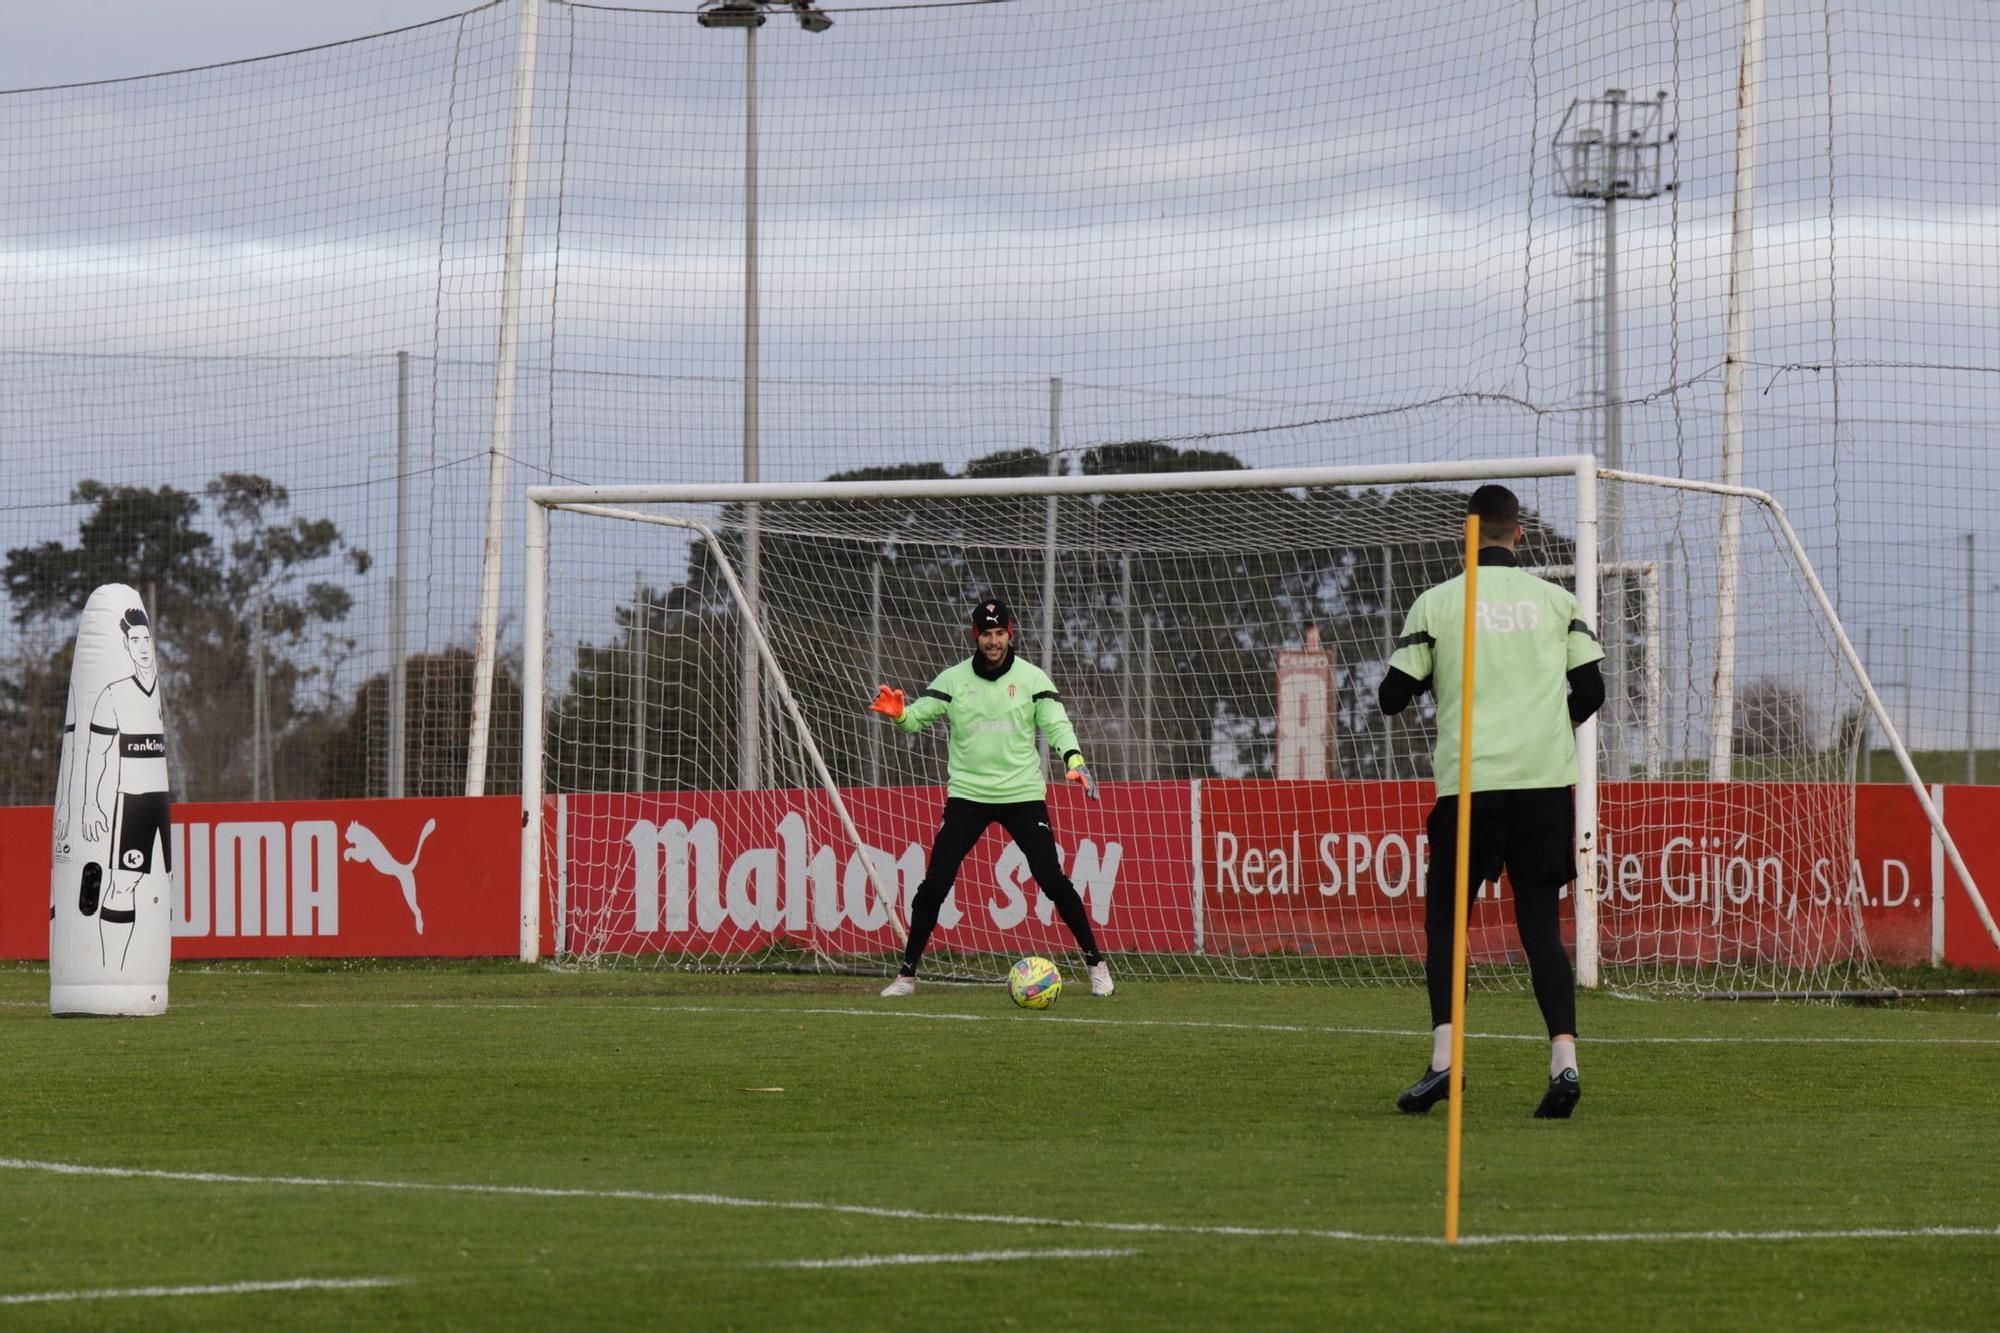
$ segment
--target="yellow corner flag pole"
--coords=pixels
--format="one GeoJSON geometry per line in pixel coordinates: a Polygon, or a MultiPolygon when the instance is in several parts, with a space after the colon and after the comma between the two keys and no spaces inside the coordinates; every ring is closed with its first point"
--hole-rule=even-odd
{"type": "Polygon", "coordinates": [[[1478,567],[1479,517],[1471,514],[1465,523],[1465,606],[1462,640],[1462,678],[1460,694],[1460,733],[1454,885],[1452,1028],[1449,1085],[1445,1240],[1455,1245],[1459,1235],[1463,1068],[1467,974],[1471,817],[1474,685],[1478,567]]]}

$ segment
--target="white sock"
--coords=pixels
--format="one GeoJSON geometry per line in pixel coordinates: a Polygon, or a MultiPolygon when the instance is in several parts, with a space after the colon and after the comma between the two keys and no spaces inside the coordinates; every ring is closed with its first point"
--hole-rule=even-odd
{"type": "Polygon", "coordinates": [[[1577,1070],[1577,1064],[1575,1043],[1573,1039],[1554,1039],[1551,1043],[1551,1052],[1550,1065],[1552,1078],[1558,1077],[1566,1070],[1577,1070]]]}
{"type": "Polygon", "coordinates": [[[1448,1023],[1436,1025],[1433,1030],[1433,1051],[1430,1063],[1430,1069],[1442,1071],[1448,1068],[1451,1060],[1452,1040],[1452,1025],[1448,1023]]]}

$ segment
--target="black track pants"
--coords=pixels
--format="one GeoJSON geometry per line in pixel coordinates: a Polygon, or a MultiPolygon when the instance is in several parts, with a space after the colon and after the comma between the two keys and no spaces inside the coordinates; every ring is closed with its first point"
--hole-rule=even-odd
{"type": "Polygon", "coordinates": [[[1088,965],[1101,960],[1083,901],[1062,868],[1045,801],[998,804],[949,797],[945,804],[942,822],[933,842],[925,878],[920,884],[911,909],[910,934],[902,968],[904,975],[914,975],[963,861],[991,823],[999,822],[1023,853],[1037,888],[1050,900],[1072,934],[1088,965]]]}

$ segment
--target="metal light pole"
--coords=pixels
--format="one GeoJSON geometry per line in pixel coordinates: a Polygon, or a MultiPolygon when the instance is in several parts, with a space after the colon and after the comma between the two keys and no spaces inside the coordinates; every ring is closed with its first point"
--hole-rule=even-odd
{"type": "MultiPolygon", "coordinates": [[[[1617,203],[1621,199],[1650,200],[1675,187],[1663,179],[1662,148],[1673,136],[1660,134],[1667,94],[1662,90],[1652,102],[1630,103],[1623,89],[1609,89],[1600,98],[1572,100],[1553,141],[1565,197],[1602,202],[1604,223],[1604,277],[1601,295],[1603,335],[1601,370],[1602,435],[1599,461],[1610,470],[1624,467],[1618,359],[1617,203]]],[[[1628,704],[1623,617],[1626,590],[1621,583],[1605,602],[1611,612],[1601,616],[1610,681],[1607,699],[1614,704],[1628,704]]],[[[1600,567],[1608,573],[1622,567],[1620,497],[1616,485],[1604,488],[1600,516],[1600,567]]],[[[1607,711],[1608,777],[1626,777],[1623,712],[1607,711]]],[[[1660,700],[1647,700],[1648,708],[1658,708],[1660,700]]]]}
{"type": "MultiPolygon", "coordinates": [[[[756,35],[777,0],[708,0],[696,15],[699,26],[715,29],[741,29],[745,34],[745,117],[743,418],[743,481],[759,481],[759,362],[760,330],[757,89],[756,80],[756,35]]],[[[741,725],[739,729],[739,788],[750,791],[761,787],[762,713],[760,664],[748,625],[759,615],[761,575],[759,507],[753,502],[746,505],[743,568],[743,615],[746,628],[741,640],[741,725]]],[[[788,0],[787,6],[807,32],[822,33],[832,27],[832,20],[806,0],[788,0]]]]}
{"type": "MultiPolygon", "coordinates": [[[[1042,604],[1041,664],[1045,672],[1054,673],[1054,645],[1056,638],[1056,569],[1059,511],[1058,498],[1053,493],[1047,497],[1045,511],[1042,604]]],[[[1049,380],[1049,412],[1047,473],[1051,478],[1062,474],[1062,464],[1060,454],[1063,380],[1059,375],[1049,380]]],[[[1049,749],[1046,737],[1038,734],[1036,749],[1045,768],[1049,749]]]]}
{"type": "Polygon", "coordinates": [[[261,584],[254,593],[252,618],[253,673],[252,708],[253,717],[252,801],[264,801],[270,798],[268,779],[270,763],[268,742],[269,724],[267,706],[267,667],[265,637],[265,592],[261,584]]]}
{"type": "MultiPolygon", "coordinates": [[[[883,680],[882,655],[883,629],[883,557],[878,548],[870,565],[869,597],[868,684],[883,680]]],[[[881,726],[867,726],[866,731],[868,739],[867,777],[869,787],[882,786],[881,763],[881,726]]]]}
{"type": "Polygon", "coordinates": [[[400,350],[396,355],[396,539],[389,628],[390,662],[388,712],[388,743],[386,796],[400,799],[407,794],[407,623],[409,524],[409,381],[410,353],[400,350]]]}
{"type": "Polygon", "coordinates": [[[1972,786],[1977,783],[1976,718],[1976,683],[1978,679],[1976,641],[1976,558],[1975,533],[1967,532],[1964,537],[1966,568],[1965,714],[1964,725],[1965,747],[1965,783],[1972,786]]]}
{"type": "Polygon", "coordinates": [[[648,638],[650,613],[643,569],[635,572],[635,586],[629,648],[632,665],[632,678],[630,687],[632,771],[633,791],[646,791],[647,775],[646,750],[649,725],[647,706],[648,698],[649,647],[648,638]]]}

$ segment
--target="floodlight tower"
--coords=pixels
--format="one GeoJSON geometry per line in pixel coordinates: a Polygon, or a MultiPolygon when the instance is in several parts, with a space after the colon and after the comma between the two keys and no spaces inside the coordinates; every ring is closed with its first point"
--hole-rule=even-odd
{"type": "MultiPolygon", "coordinates": [[[[741,29],[745,35],[745,113],[743,309],[744,313],[742,439],[743,481],[759,481],[759,349],[760,345],[758,205],[758,102],[756,78],[756,34],[771,12],[790,11],[804,30],[815,35],[829,30],[834,21],[808,0],[704,0],[696,15],[699,26],[709,29],[741,29]]],[[[738,739],[739,787],[752,791],[762,787],[762,736],[761,668],[747,624],[758,614],[761,566],[758,505],[746,503],[743,572],[745,630],[741,647],[741,720],[738,739]]]]}
{"type": "MultiPolygon", "coordinates": [[[[1600,201],[1603,206],[1602,354],[1600,463],[1611,470],[1624,467],[1618,360],[1617,204],[1621,200],[1650,200],[1675,189],[1675,183],[1664,179],[1662,148],[1674,138],[1672,132],[1661,134],[1667,95],[1663,90],[1650,102],[1630,102],[1624,89],[1609,89],[1599,98],[1573,99],[1552,141],[1564,197],[1600,201]]],[[[1624,603],[1620,542],[1620,495],[1615,485],[1602,491],[1600,515],[1600,565],[1607,585],[1617,589],[1615,597],[1602,602],[1622,611],[1624,603]]],[[[1615,704],[1626,699],[1623,630],[1600,613],[1610,679],[1606,699],[1615,704]]],[[[1613,710],[1607,718],[1608,775],[1626,777],[1623,719],[1613,710]]],[[[1648,700],[1648,707],[1659,708],[1661,700],[1648,700]]]]}

